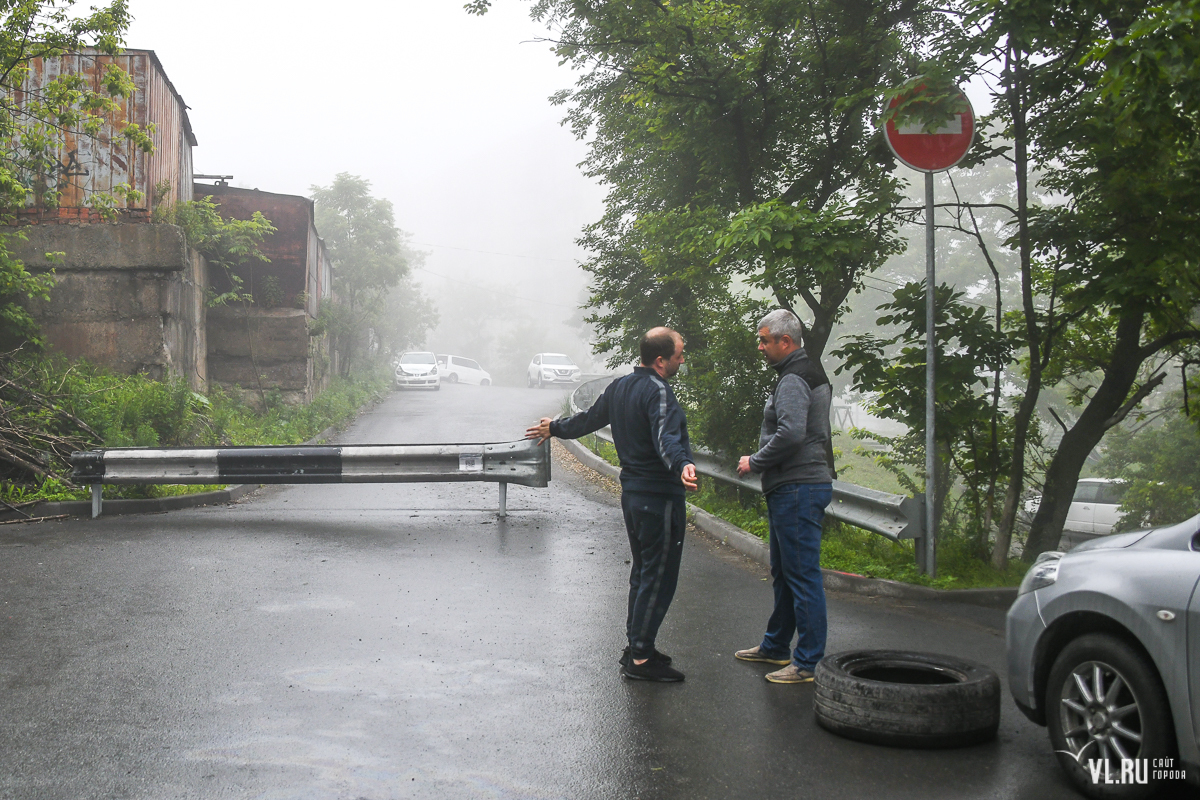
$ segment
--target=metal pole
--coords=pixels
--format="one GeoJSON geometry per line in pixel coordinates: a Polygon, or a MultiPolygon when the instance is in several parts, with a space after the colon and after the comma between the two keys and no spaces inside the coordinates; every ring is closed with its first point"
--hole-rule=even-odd
{"type": "Polygon", "coordinates": [[[926,375],[926,492],[926,528],[924,535],[926,573],[931,577],[936,577],[935,464],[936,460],[935,427],[935,399],[936,395],[935,366],[936,339],[935,334],[935,238],[934,215],[934,172],[925,172],[926,264],[926,320],[927,352],[926,375]]]}
{"type": "Polygon", "coordinates": [[[101,515],[102,507],[102,484],[94,482],[91,486],[92,512],[92,519],[96,518],[101,515]]]}
{"type": "Polygon", "coordinates": [[[506,504],[507,488],[507,482],[499,482],[499,507],[498,516],[502,518],[507,516],[506,504]]]}

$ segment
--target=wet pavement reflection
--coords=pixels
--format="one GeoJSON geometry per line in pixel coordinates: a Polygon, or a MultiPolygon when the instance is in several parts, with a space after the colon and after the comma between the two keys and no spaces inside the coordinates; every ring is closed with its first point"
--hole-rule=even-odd
{"type": "MultiPolygon", "coordinates": [[[[826,734],[812,720],[811,687],[768,685],[759,666],[734,661],[732,651],[756,643],[771,605],[764,569],[699,536],[689,536],[678,593],[658,643],[688,675],[679,685],[626,683],[618,676],[629,559],[619,506],[608,490],[557,463],[549,489],[509,488],[507,520],[495,517],[497,488],[490,484],[273,486],[236,505],[151,515],[6,526],[0,544],[0,797],[29,798],[476,798],[721,798],[746,795],[897,798],[1072,797],[1051,757],[1044,731],[1026,722],[1006,698],[999,741],[962,751],[912,752],[856,744],[826,734]]],[[[342,438],[347,443],[498,441],[519,438],[526,424],[560,409],[564,392],[459,385],[428,394],[395,394],[363,416],[342,438]]],[[[830,596],[830,650],[894,646],[954,653],[1004,668],[999,613],[830,596]]]]}

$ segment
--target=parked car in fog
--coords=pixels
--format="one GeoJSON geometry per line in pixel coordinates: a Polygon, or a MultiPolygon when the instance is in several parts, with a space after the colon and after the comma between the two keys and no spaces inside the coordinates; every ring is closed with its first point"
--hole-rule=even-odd
{"type": "Polygon", "coordinates": [[[397,388],[427,388],[435,390],[440,389],[440,374],[435,353],[422,351],[410,351],[402,354],[398,360],[395,369],[395,384],[397,388]]]}
{"type": "Polygon", "coordinates": [[[533,357],[527,369],[527,385],[531,387],[535,386],[542,387],[547,385],[577,383],[581,378],[581,371],[567,355],[556,353],[539,353],[533,357]]]}
{"type": "Polygon", "coordinates": [[[1176,525],[1096,538],[1066,552],[1043,553],[1029,570],[1007,615],[1007,653],[1009,688],[1018,707],[1031,720],[1048,728],[1050,748],[1077,789],[1094,798],[1149,798],[1186,780],[1200,787],[1200,646],[1200,519],[1199,515],[1176,525]]]}
{"type": "Polygon", "coordinates": [[[463,383],[484,386],[491,385],[491,376],[475,360],[455,355],[438,354],[436,357],[441,371],[442,377],[447,383],[463,383]]]}
{"type": "MultiPolygon", "coordinates": [[[[1080,479],[1077,484],[1063,529],[1062,546],[1067,549],[1081,542],[1113,533],[1121,519],[1120,506],[1128,484],[1120,479],[1080,479]]],[[[1024,510],[1030,520],[1040,507],[1040,496],[1025,501],[1024,510]]]]}

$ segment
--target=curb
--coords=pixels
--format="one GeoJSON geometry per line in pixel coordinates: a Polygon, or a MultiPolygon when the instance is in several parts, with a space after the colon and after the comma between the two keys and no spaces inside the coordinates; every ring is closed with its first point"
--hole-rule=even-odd
{"type": "MultiPolygon", "coordinates": [[[[104,500],[101,516],[114,516],[144,513],[156,513],[212,505],[220,505],[236,502],[246,495],[260,488],[262,484],[242,484],[215,491],[159,498],[104,500]]],[[[45,516],[66,515],[91,517],[91,500],[77,501],[57,501],[41,503],[30,508],[31,516],[45,516]]],[[[302,444],[310,445],[323,443],[337,433],[337,426],[330,426],[302,444]]],[[[0,515],[0,519],[17,519],[16,515],[10,512],[0,515]]]]}
{"type": "MultiPolygon", "coordinates": [[[[827,590],[854,594],[862,596],[950,603],[960,603],[1004,610],[1011,606],[1017,596],[1017,588],[1011,587],[952,590],[941,590],[889,580],[877,579],[822,568],[824,586],[827,590]]],[[[770,566],[769,545],[756,536],[689,503],[688,508],[689,520],[703,533],[723,544],[731,547],[764,566],[770,566]]],[[[619,479],[619,470],[575,440],[558,439],[560,443],[584,465],[612,479],[619,479]]]]}

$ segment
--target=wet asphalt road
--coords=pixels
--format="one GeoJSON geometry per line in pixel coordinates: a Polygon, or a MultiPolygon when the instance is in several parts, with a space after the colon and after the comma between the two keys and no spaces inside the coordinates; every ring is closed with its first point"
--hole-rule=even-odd
{"type": "MultiPolygon", "coordinates": [[[[1026,722],[1005,695],[999,740],[964,750],[916,752],[861,745],[826,734],[812,721],[811,687],[771,686],[761,676],[772,667],[735,662],[731,652],[757,643],[772,602],[765,569],[698,535],[689,536],[678,593],[658,643],[689,676],[677,686],[623,682],[617,670],[625,611],[627,545],[615,494],[557,460],[549,489],[509,488],[509,519],[494,517],[497,489],[491,484],[346,485],[270,487],[235,505],[143,516],[0,526],[0,798],[722,798],[732,797],[1073,798],[1050,754],[1044,730],[1026,722]]],[[[561,391],[447,386],[435,394],[395,394],[362,417],[341,442],[503,441],[520,437],[526,424],[561,407],[561,391]]],[[[1003,673],[1002,613],[979,609],[912,606],[831,594],[829,652],[858,647],[899,647],[951,653],[984,661],[1003,673]]]]}

